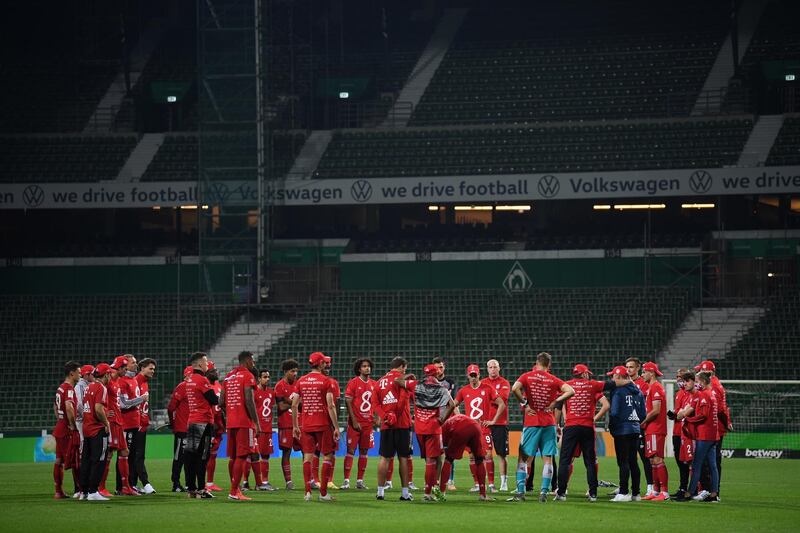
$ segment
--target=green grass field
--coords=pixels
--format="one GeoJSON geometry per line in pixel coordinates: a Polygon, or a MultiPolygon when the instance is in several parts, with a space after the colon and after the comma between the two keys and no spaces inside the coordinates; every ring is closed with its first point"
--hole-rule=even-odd
{"type": "MultiPolygon", "coordinates": [[[[117,533],[127,531],[142,533],[155,530],[230,531],[265,527],[279,531],[407,531],[436,529],[442,531],[527,531],[544,528],[549,531],[669,531],[683,529],[709,531],[744,531],[749,530],[796,531],[800,522],[800,461],[730,459],[725,461],[721,504],[662,502],[611,504],[602,496],[596,503],[585,502],[585,471],[577,462],[567,502],[539,502],[508,503],[497,493],[497,502],[478,502],[475,496],[465,493],[471,481],[466,461],[459,461],[456,478],[459,491],[448,494],[448,502],[424,503],[419,490],[412,503],[398,502],[399,490],[387,491],[387,501],[376,502],[373,491],[333,491],[339,501],[331,503],[304,503],[302,490],[248,494],[255,499],[251,502],[230,502],[221,494],[216,500],[190,500],[183,494],[169,493],[169,461],[159,460],[149,462],[151,481],[160,493],[136,498],[117,497],[106,504],[52,499],[52,466],[48,464],[0,464],[2,531],[90,531],[103,529],[117,533]]],[[[612,459],[601,459],[600,478],[616,482],[616,466],[612,459]]],[[[277,460],[271,460],[271,479],[276,486],[284,487],[277,460]]],[[[366,478],[370,488],[374,488],[376,460],[371,458],[366,478]]],[[[415,463],[415,484],[422,486],[424,467],[418,459],[415,463]]],[[[670,463],[671,492],[675,487],[678,475],[674,463],[670,463]]],[[[342,478],[342,458],[338,458],[334,481],[338,484],[342,478]]],[[[218,462],[219,479],[225,481],[227,461],[218,462]]],[[[294,479],[302,481],[300,461],[294,464],[294,479]]],[[[609,490],[600,488],[599,495],[603,496],[609,490]]],[[[72,486],[68,472],[66,487],[72,486]]],[[[395,473],[395,486],[400,483],[395,473]]]]}

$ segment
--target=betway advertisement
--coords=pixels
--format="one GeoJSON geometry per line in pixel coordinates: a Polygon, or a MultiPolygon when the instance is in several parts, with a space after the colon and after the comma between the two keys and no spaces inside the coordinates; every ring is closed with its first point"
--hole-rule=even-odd
{"type": "MultiPolygon", "coordinates": [[[[290,206],[384,204],[521,202],[580,199],[609,200],[628,198],[665,198],[679,196],[708,197],[743,194],[774,194],[800,192],[800,166],[773,167],[658,170],[592,173],[523,174],[505,175],[337,179],[279,180],[265,185],[264,194],[266,203],[290,206]]],[[[193,205],[258,205],[257,182],[137,182],[127,183],[108,181],[93,183],[29,183],[0,185],[0,209],[123,208],[193,205]]]]}

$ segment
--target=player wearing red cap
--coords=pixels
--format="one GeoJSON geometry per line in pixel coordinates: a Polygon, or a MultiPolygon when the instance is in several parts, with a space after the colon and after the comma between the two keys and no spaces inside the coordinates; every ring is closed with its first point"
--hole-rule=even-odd
{"type": "Polygon", "coordinates": [[[692,465],[692,473],[689,490],[694,500],[715,503],[719,502],[718,491],[719,478],[716,462],[716,444],[719,439],[719,416],[717,398],[713,391],[710,372],[698,372],[697,377],[702,389],[693,397],[688,406],[684,411],[685,416],[684,420],[689,434],[695,439],[695,447],[692,465]],[[698,486],[704,463],[709,463],[710,482],[704,485],[704,489],[698,493],[698,486]]]}
{"type": "MultiPolygon", "coordinates": [[[[607,386],[602,382],[591,380],[592,373],[588,366],[583,364],[576,364],[572,371],[575,378],[566,382],[574,389],[575,394],[565,402],[565,426],[563,430],[556,501],[566,500],[566,492],[574,458],[578,453],[582,455],[587,472],[588,498],[591,502],[596,501],[598,484],[597,473],[597,461],[595,447],[595,422],[603,418],[610,405],[603,393],[607,386]],[[598,400],[601,404],[601,409],[595,413],[598,400]]],[[[561,406],[556,407],[561,410],[561,406]]]]}
{"type": "Polygon", "coordinates": [[[206,464],[209,456],[214,419],[213,406],[219,404],[219,399],[205,375],[208,369],[208,360],[206,354],[202,352],[195,352],[191,357],[192,373],[186,383],[186,394],[189,414],[184,455],[189,498],[206,499],[214,498],[212,494],[205,487],[206,464]]]}
{"type": "Polygon", "coordinates": [[[368,451],[374,447],[373,424],[379,419],[376,412],[377,400],[376,390],[377,383],[369,377],[374,366],[370,358],[360,358],[355,361],[353,368],[354,377],[348,383],[345,390],[345,402],[348,414],[347,436],[346,440],[347,450],[344,462],[344,480],[341,489],[350,489],[350,477],[356,449],[359,449],[359,456],[356,483],[356,489],[367,490],[363,477],[368,463],[368,451]]]}
{"type": "MultiPolygon", "coordinates": [[[[238,355],[239,366],[229,373],[223,382],[223,388],[220,405],[225,409],[228,438],[227,445],[227,453],[231,461],[235,461],[231,469],[232,480],[228,498],[234,500],[250,500],[241,493],[240,485],[248,463],[259,463],[259,455],[256,441],[262,430],[255,404],[255,394],[256,380],[254,375],[255,365],[252,352],[244,351],[238,355]]],[[[261,471],[259,465],[254,470],[257,486],[261,484],[261,471]]]]}
{"type": "Polygon", "coordinates": [[[76,415],[77,407],[74,388],[80,377],[80,365],[73,361],[68,361],[64,367],[64,380],[55,393],[54,410],[56,423],[52,433],[56,441],[56,457],[53,472],[55,488],[54,499],[62,499],[67,498],[63,491],[64,469],[72,469],[75,488],[79,486],[77,471],[78,466],[74,458],[75,452],[79,444],[76,422],[76,415]]]}
{"type": "MultiPolygon", "coordinates": [[[[79,444],[77,456],[79,475],[80,480],[80,463],[83,451],[83,444],[84,440],[83,431],[83,398],[90,383],[94,381],[93,373],[96,368],[89,364],[81,366],[80,371],[81,377],[74,388],[76,403],[76,425],[79,436],[79,444]]],[[[73,499],[78,497],[83,493],[83,489],[80,492],[73,494],[73,499]]]]}
{"type": "Polygon", "coordinates": [[[299,370],[299,365],[295,359],[289,359],[282,362],[281,369],[283,376],[277,383],[274,390],[278,416],[278,441],[281,454],[281,465],[287,490],[292,490],[294,486],[292,479],[290,461],[292,450],[301,451],[300,441],[293,437],[291,404],[296,391],[296,381],[299,370]]]}
{"type": "MultiPolygon", "coordinates": [[[[557,440],[554,415],[552,411],[557,403],[562,402],[573,396],[575,392],[572,387],[550,373],[551,355],[542,351],[537,356],[533,370],[520,376],[513,385],[512,391],[525,409],[525,417],[522,442],[520,448],[524,457],[534,457],[538,449],[542,452],[543,467],[539,501],[546,502],[553,474],[553,458],[557,453],[557,440]]],[[[516,478],[517,492],[508,501],[518,501],[524,499],[527,468],[525,460],[519,459],[516,478]]]]}
{"type": "MultiPolygon", "coordinates": [[[[628,374],[633,383],[638,387],[645,399],[648,391],[648,383],[640,374],[642,366],[641,361],[635,357],[628,357],[625,362],[625,366],[628,374]]],[[[643,466],[643,470],[647,485],[646,495],[653,496],[653,478],[651,465],[646,455],[644,427],[642,427],[638,447],[638,454],[643,466]]]]}
{"type": "Polygon", "coordinates": [[[100,494],[99,487],[108,457],[107,450],[110,426],[107,416],[108,401],[107,386],[110,377],[111,369],[108,364],[100,363],[94,370],[94,380],[87,389],[83,398],[83,421],[84,443],[82,454],[81,485],[83,492],[81,499],[86,499],[90,501],[108,501],[107,497],[100,494]]]}
{"type": "Polygon", "coordinates": [[[380,453],[381,457],[378,468],[378,483],[376,499],[383,501],[389,460],[396,455],[398,458],[402,489],[401,501],[413,501],[413,496],[409,493],[408,482],[408,463],[412,452],[411,433],[411,420],[409,394],[397,381],[404,378],[408,363],[403,357],[394,357],[390,364],[391,370],[379,380],[377,388],[378,404],[383,414],[381,429],[380,453]]]}
{"type": "MultiPolygon", "coordinates": [[[[501,482],[500,491],[507,491],[507,457],[509,452],[508,407],[501,414],[495,423],[490,427],[492,446],[487,452],[491,455],[493,450],[500,459],[500,466],[501,482]]],[[[500,375],[500,363],[495,359],[490,359],[487,363],[488,377],[483,379],[482,383],[494,389],[498,396],[508,405],[512,385],[500,375]]],[[[490,419],[494,419],[497,409],[496,404],[491,403],[489,415],[490,419]]],[[[494,459],[490,456],[489,463],[489,471],[494,472],[494,459]]]]}
{"type": "Polygon", "coordinates": [[[327,484],[331,480],[333,467],[332,458],[338,447],[339,432],[334,392],[331,380],[323,369],[331,364],[331,359],[320,352],[314,352],[309,356],[310,372],[296,381],[297,391],[292,402],[293,437],[300,440],[303,453],[303,467],[305,487],[305,501],[311,501],[311,479],[312,461],[315,453],[318,448],[324,457],[320,487],[319,501],[334,501],[333,496],[327,493],[327,484]],[[302,405],[302,424],[298,411],[302,405]]]}
{"type": "MultiPolygon", "coordinates": [[[[491,451],[492,444],[490,427],[498,421],[505,411],[506,405],[502,398],[498,396],[494,388],[480,382],[480,367],[476,364],[470,364],[466,369],[468,384],[458,390],[456,395],[454,405],[446,411],[444,418],[448,418],[455,408],[463,402],[467,416],[481,424],[484,440],[484,450],[486,454],[483,463],[486,468],[487,462],[491,465],[488,470],[489,486],[490,492],[496,492],[494,485],[494,470],[491,461],[491,451]],[[493,417],[488,416],[492,410],[490,404],[496,407],[493,417]]],[[[471,451],[470,460],[470,468],[475,485],[469,492],[479,492],[481,484],[485,484],[485,479],[479,478],[475,454],[471,451]]]]}
{"type": "MultiPolygon", "coordinates": [[[[465,415],[457,414],[445,419],[440,419],[443,445],[445,449],[445,459],[440,478],[439,490],[443,499],[447,489],[447,481],[454,461],[462,457],[467,447],[475,457],[477,473],[479,480],[485,478],[485,468],[483,462],[486,453],[484,448],[485,440],[483,429],[478,422],[465,415]]],[[[481,485],[479,500],[488,501],[493,500],[486,495],[485,485],[481,485]]]]}
{"type": "Polygon", "coordinates": [[[270,374],[268,370],[263,369],[259,371],[259,380],[254,392],[254,398],[262,432],[257,439],[257,445],[261,460],[259,464],[261,471],[261,478],[262,482],[257,488],[258,490],[273,491],[276,489],[269,483],[269,461],[270,457],[273,452],[273,437],[272,433],[273,419],[273,414],[275,403],[275,394],[273,389],[269,386],[270,374]]]}
{"type": "Polygon", "coordinates": [[[149,410],[149,381],[154,377],[156,366],[155,360],[151,358],[145,358],[138,363],[138,372],[135,376],[135,380],[138,386],[140,394],[148,398],[139,405],[139,427],[134,436],[135,446],[135,453],[132,452],[133,461],[131,471],[131,485],[136,491],[136,484],[140,480],[143,487],[141,491],[148,495],[156,492],[149,480],[149,476],[145,465],[147,433],[150,421],[149,410]]]}
{"type": "Polygon", "coordinates": [[[186,440],[186,435],[188,427],[188,404],[186,396],[186,384],[193,373],[192,365],[184,368],[183,375],[184,379],[174,389],[169,403],[167,408],[170,425],[174,435],[173,450],[173,457],[171,473],[172,487],[172,492],[182,492],[185,490],[180,481],[180,475],[181,469],[185,469],[185,463],[184,452],[186,440]]]}
{"type": "MultiPolygon", "coordinates": [[[[732,420],[729,407],[727,403],[727,395],[725,389],[716,375],[716,367],[712,360],[705,360],[695,367],[696,373],[701,371],[710,373],[712,390],[718,402],[718,414],[720,423],[718,428],[719,432],[719,438],[716,447],[716,454],[718,474],[720,484],[721,484],[722,468],[722,445],[723,439],[727,432],[733,430],[732,420]]],[[[710,476],[706,465],[703,475],[703,482],[706,484],[710,483],[710,476]]]]}
{"type": "Polygon", "coordinates": [[[663,375],[655,362],[648,362],[643,365],[643,376],[648,385],[645,401],[645,406],[647,414],[641,425],[645,428],[645,440],[646,456],[651,464],[653,483],[653,490],[651,494],[644,496],[644,500],[663,501],[669,499],[668,486],[668,472],[664,462],[666,433],[667,435],[666,412],[666,396],[663,386],[656,378],[663,375]]]}
{"type": "Polygon", "coordinates": [[[109,495],[105,486],[111,459],[115,449],[117,451],[116,472],[116,495],[139,496],[138,492],[131,489],[129,482],[129,450],[123,427],[124,422],[121,408],[120,397],[122,384],[120,379],[126,372],[128,360],[124,354],[115,358],[111,366],[112,373],[107,387],[108,391],[108,415],[111,431],[108,445],[109,457],[100,487],[100,493],[105,496],[109,495]]]}
{"type": "Polygon", "coordinates": [[[138,367],[136,358],[130,354],[125,354],[125,367],[120,370],[117,382],[119,388],[118,397],[120,408],[122,427],[129,455],[129,485],[135,488],[138,477],[136,473],[136,457],[140,454],[137,449],[138,435],[141,423],[141,406],[149,400],[149,393],[141,393],[139,383],[136,379],[138,367]]]}

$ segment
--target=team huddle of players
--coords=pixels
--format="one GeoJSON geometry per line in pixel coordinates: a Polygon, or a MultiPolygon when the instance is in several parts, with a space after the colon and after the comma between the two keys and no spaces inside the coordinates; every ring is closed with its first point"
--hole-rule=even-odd
{"type": "MultiPolygon", "coordinates": [[[[374,363],[365,357],[354,362],[353,377],[344,389],[347,418],[343,489],[349,489],[356,450],[359,454],[355,489],[368,489],[364,480],[368,452],[374,445],[373,426],[380,426],[380,454],[376,498],[383,501],[397,457],[402,501],[413,500],[412,438],[416,437],[425,466],[424,501],[442,501],[453,487],[453,463],[468,452],[475,493],[486,502],[496,490],[493,450],[500,460],[501,491],[507,490],[508,410],[511,396],[525,413],[513,495],[506,501],[522,501],[531,482],[534,457],[540,455],[543,464],[538,500],[544,502],[553,488],[557,502],[565,500],[574,457],[582,456],[587,468],[588,499],[596,502],[598,483],[594,425],[607,416],[619,467],[619,488],[611,502],[664,499],[718,501],[722,436],[731,425],[724,390],[715,376],[713,362],[705,361],[692,372],[681,368],[674,411],[668,411],[658,365],[631,358],[608,373],[609,381],[594,381],[587,365],[575,364],[572,380],[564,382],[550,373],[551,356],[540,352],[532,370],[521,375],[512,385],[501,376],[498,361],[487,361],[488,376],[481,381],[479,365],[467,366],[468,384],[458,390],[444,377],[444,362],[438,358],[424,367],[421,378],[407,372],[408,362],[400,356],[392,359],[389,372],[376,381],[371,379],[374,363]],[[664,460],[668,418],[674,420],[673,442],[681,476],[680,489],[670,496],[664,460]],[[648,491],[642,498],[637,454],[642,456],[648,491]]],[[[281,364],[282,377],[272,389],[268,370],[257,371],[252,352],[239,353],[239,364],[221,380],[214,365],[203,352],[196,352],[173,393],[167,410],[174,435],[173,492],[187,492],[190,498],[209,499],[222,489],[214,483],[217,452],[226,432],[230,500],[244,501],[251,470],[258,490],[275,491],[269,480],[269,458],[274,453],[272,439],[273,415],[277,410],[278,443],[286,489],[293,489],[290,457],[293,450],[303,452],[304,499],[309,502],[315,489],[320,501],[332,501],[335,456],[339,441],[339,383],[330,376],[331,358],[317,351],[309,355],[310,372],[299,377],[299,363],[290,359],[281,364]],[[179,480],[184,471],[186,486],[179,480]]],[[[113,450],[117,450],[117,494],[134,495],[156,492],[147,480],[144,456],[148,414],[147,382],[153,375],[156,362],[125,355],[95,367],[67,363],[65,380],[55,397],[57,457],[54,473],[57,499],[66,497],[62,489],[63,469],[73,468],[76,498],[101,501],[111,497],[104,485],[113,450]],[[136,458],[129,470],[127,456],[136,458]]]]}

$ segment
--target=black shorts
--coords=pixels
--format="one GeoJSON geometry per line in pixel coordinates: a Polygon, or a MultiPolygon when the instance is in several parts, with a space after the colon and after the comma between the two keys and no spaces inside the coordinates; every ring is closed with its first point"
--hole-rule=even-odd
{"type": "Polygon", "coordinates": [[[508,456],[509,452],[509,446],[508,441],[509,431],[507,425],[492,425],[490,428],[493,447],[496,454],[502,457],[508,456]]]}
{"type": "Polygon", "coordinates": [[[392,458],[395,456],[407,458],[411,456],[412,449],[411,434],[410,428],[389,428],[391,429],[382,430],[380,436],[380,455],[385,458],[392,458]]]}

